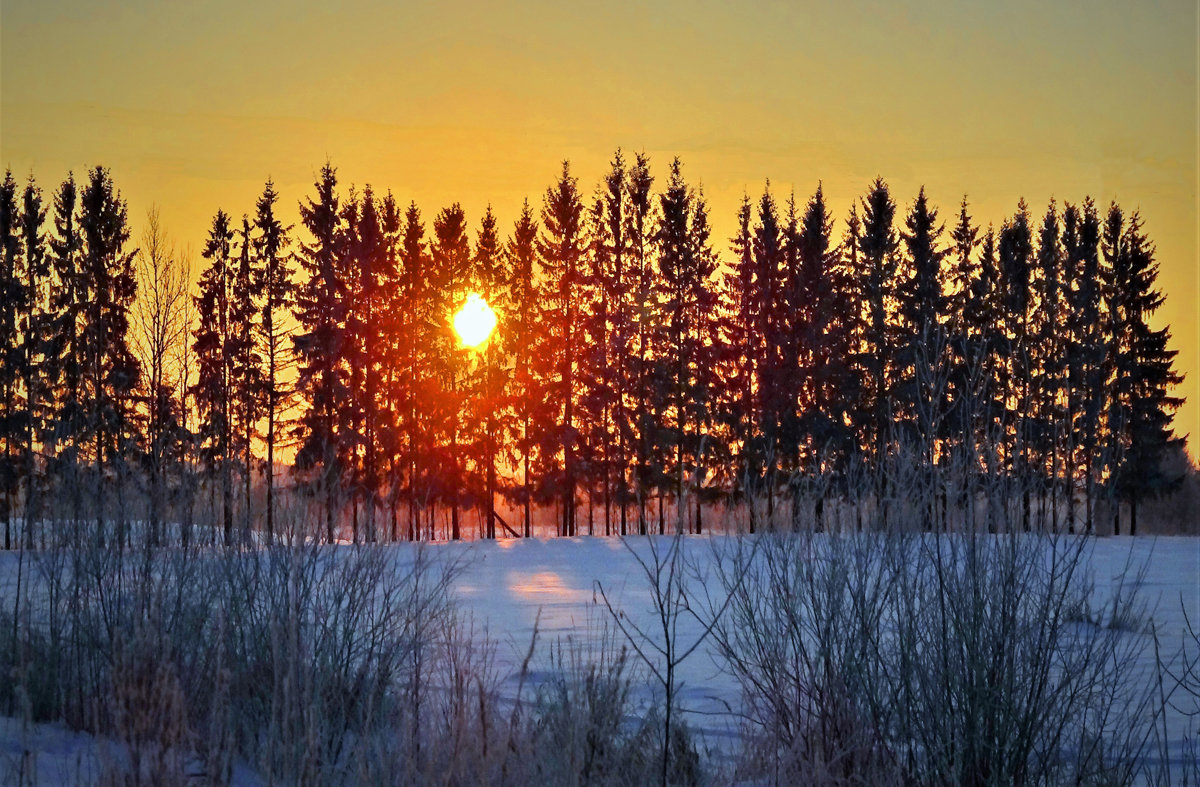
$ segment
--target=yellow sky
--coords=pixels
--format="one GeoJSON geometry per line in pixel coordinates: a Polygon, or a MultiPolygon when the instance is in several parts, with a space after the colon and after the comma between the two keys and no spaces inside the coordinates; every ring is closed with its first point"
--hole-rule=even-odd
{"type": "Polygon", "coordinates": [[[1112,198],[1141,211],[1159,252],[1166,303],[1159,316],[1172,325],[1188,402],[1176,418],[1177,432],[1200,436],[1200,339],[1197,213],[1197,12],[1195,2],[926,2],[908,7],[898,2],[610,2],[582,10],[573,3],[333,2],[229,2],[4,0],[0,8],[0,163],[23,177],[32,169],[48,192],[67,173],[100,162],[110,167],[137,221],[157,202],[166,228],[181,242],[199,248],[214,210],[249,212],[266,176],[274,177],[291,217],[327,156],[345,183],[370,183],[421,205],[427,217],[454,200],[462,202],[474,224],[489,201],[507,228],[525,196],[537,200],[567,157],[590,192],[616,147],[649,152],[660,177],[672,155],[682,155],[689,178],[704,181],[718,237],[727,238],[742,192],[760,193],[764,179],[806,198],[820,178],[839,217],[876,174],[885,177],[904,206],[923,183],[948,219],[966,192],[978,219],[999,223],[1023,196],[1039,214],[1051,197],[1074,202],[1090,193],[1103,208],[1112,198]]]}

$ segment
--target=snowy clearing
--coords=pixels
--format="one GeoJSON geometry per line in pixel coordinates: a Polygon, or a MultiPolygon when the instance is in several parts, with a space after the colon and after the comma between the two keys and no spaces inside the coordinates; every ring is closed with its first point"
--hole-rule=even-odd
{"type": "MultiPolygon", "coordinates": [[[[493,643],[503,702],[513,703],[520,684],[518,676],[536,630],[538,643],[524,680],[534,685],[553,668],[544,645],[558,643],[580,647],[583,652],[595,652],[605,635],[622,643],[599,591],[602,587],[614,610],[655,636],[663,629],[654,616],[650,585],[633,552],[647,559],[651,542],[644,538],[582,537],[386,546],[398,566],[411,562],[415,549],[425,549],[439,562],[463,561],[452,592],[473,625],[474,637],[493,643]]],[[[1138,655],[1135,668],[1149,680],[1154,674],[1155,656],[1150,626],[1157,635],[1161,651],[1166,659],[1196,658],[1196,640],[1188,632],[1188,622],[1200,624],[1200,540],[1186,537],[1128,538],[1093,539],[1088,545],[1087,566],[1096,585],[1090,602],[1076,623],[1081,626],[1124,627],[1138,655]],[[1114,599],[1135,591],[1145,613],[1132,620],[1113,618],[1114,599]]],[[[95,782],[114,755],[89,735],[73,732],[58,724],[21,725],[16,719],[0,718],[0,774],[6,782],[35,774],[36,783],[95,782]]],[[[710,638],[680,664],[678,703],[701,746],[718,759],[739,740],[741,696],[736,680],[722,666],[710,638]]],[[[1200,713],[1195,694],[1178,691],[1166,711],[1164,727],[1173,763],[1184,764],[1200,742],[1200,713]]],[[[701,586],[712,565],[735,543],[731,536],[685,537],[683,554],[690,597],[720,592],[715,583],[701,586]]],[[[11,603],[18,555],[0,553],[0,597],[11,603]]],[[[703,635],[698,618],[685,614],[679,618],[678,643],[685,650],[703,635]]],[[[661,692],[644,668],[639,670],[638,704],[648,709],[661,692]]],[[[234,765],[234,782],[250,784],[258,781],[244,765],[234,765]]],[[[653,543],[664,552],[672,539],[658,537],[653,543]]]]}

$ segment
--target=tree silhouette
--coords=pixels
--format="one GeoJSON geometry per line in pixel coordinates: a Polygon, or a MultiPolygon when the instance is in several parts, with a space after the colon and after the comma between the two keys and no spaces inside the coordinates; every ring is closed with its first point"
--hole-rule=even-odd
{"type": "MultiPolygon", "coordinates": [[[[262,351],[261,379],[267,424],[265,433],[266,451],[265,467],[266,491],[265,519],[268,543],[274,540],[275,452],[278,436],[279,417],[289,396],[281,376],[289,362],[286,345],[287,333],[284,320],[294,298],[292,275],[287,254],[289,227],[283,225],[276,215],[278,196],[272,181],[268,180],[257,202],[254,224],[257,234],[255,246],[257,261],[257,291],[261,298],[261,315],[259,323],[262,351]]],[[[234,354],[238,360],[234,375],[239,382],[246,426],[250,424],[256,390],[255,384],[259,369],[253,348],[234,354]]],[[[250,458],[248,428],[246,434],[246,457],[250,458]]],[[[239,273],[239,291],[245,293],[243,279],[239,273]]]]}
{"type": "Polygon", "coordinates": [[[369,187],[341,198],[333,165],[323,167],[299,212],[308,237],[298,255],[306,275],[298,289],[291,283],[289,240],[271,180],[239,227],[223,210],[212,218],[195,298],[184,298],[183,259],[152,215],[138,252],[130,251],[126,206],[106,169],[94,168],[81,188],[68,175],[47,207],[33,177],[23,187],[8,173],[0,187],[0,513],[8,548],[27,542],[44,511],[68,507],[76,541],[85,516],[123,548],[132,512],[144,511],[151,545],[172,513],[191,522],[191,462],[199,461],[224,543],[232,546],[238,511],[243,541],[261,521],[267,540],[275,540],[277,497],[301,492],[320,504],[323,540],[334,541],[343,523],[354,541],[402,534],[424,538],[465,536],[461,517],[479,514],[480,536],[533,535],[536,509],[553,510],[557,533],[630,533],[629,507],[636,506],[638,529],[701,532],[707,505],[724,502],[754,530],[776,525],[789,502],[793,527],[829,527],[828,508],[891,527],[915,513],[921,527],[1000,527],[1018,509],[1018,528],[1046,527],[1065,503],[1065,526],[1094,532],[1097,509],[1119,530],[1126,505],[1132,533],[1145,500],[1175,487],[1172,414],[1181,402],[1169,329],[1151,327],[1160,305],[1155,252],[1139,218],[1112,205],[1102,222],[1093,202],[1050,204],[1036,224],[1024,202],[996,228],[979,229],[964,196],[948,233],[923,188],[897,227],[895,198],[877,178],[837,228],[821,184],[806,201],[743,198],[726,258],[712,245],[708,204],[675,158],[657,190],[644,153],[628,164],[618,149],[588,205],[565,162],[536,215],[527,202],[503,243],[490,206],[473,234],[459,203],[438,212],[429,239],[415,202],[404,210],[369,187]],[[480,292],[500,315],[496,335],[476,350],[463,347],[450,318],[469,292],[480,292]],[[262,439],[266,509],[255,513],[255,454],[262,439]],[[496,511],[497,494],[522,510],[515,530],[496,511]],[[185,346],[178,342],[192,302],[199,317],[185,346]],[[296,440],[293,458],[279,433],[285,417],[296,440]],[[293,421],[291,349],[298,361],[293,421]],[[12,525],[21,514],[31,530],[23,539],[12,525]]]}
{"type": "MultiPolygon", "coordinates": [[[[1111,260],[1110,319],[1109,323],[1112,373],[1108,422],[1113,448],[1111,481],[1117,500],[1129,503],[1129,535],[1136,535],[1139,501],[1157,496],[1179,483],[1179,476],[1165,471],[1162,464],[1170,449],[1179,449],[1183,440],[1172,435],[1173,412],[1183,400],[1170,394],[1170,386],[1179,385],[1184,378],[1172,369],[1176,351],[1168,348],[1169,328],[1152,329],[1146,320],[1163,304],[1163,295],[1155,289],[1158,269],[1153,246],[1143,233],[1141,217],[1135,211],[1126,222],[1120,208],[1114,204],[1110,209],[1104,235],[1106,254],[1111,260]]],[[[1120,509],[1113,506],[1114,534],[1120,534],[1120,509]]]]}
{"type": "Polygon", "coordinates": [[[110,464],[117,496],[117,547],[127,545],[125,490],[130,461],[137,456],[133,419],[133,402],[141,371],[129,345],[130,312],[138,287],[134,271],[135,254],[124,247],[130,237],[126,206],[106,169],[96,166],[89,174],[88,182],[81,193],[79,226],[82,239],[80,278],[85,299],[81,345],[84,357],[83,394],[87,430],[94,445],[93,459],[97,474],[95,502],[96,524],[100,543],[104,544],[104,519],[107,514],[110,464]]]}
{"type": "Polygon", "coordinates": [[[514,448],[515,460],[520,469],[519,483],[514,484],[511,497],[522,506],[522,535],[529,538],[531,534],[533,497],[535,486],[533,475],[537,444],[534,420],[545,402],[533,358],[538,346],[539,307],[542,297],[542,287],[535,277],[536,257],[536,244],[539,228],[529,204],[526,200],[504,250],[506,287],[499,305],[505,318],[499,325],[501,347],[513,360],[512,378],[505,401],[513,416],[505,433],[514,448]]]}
{"type": "MultiPolygon", "coordinates": [[[[807,204],[796,235],[798,274],[793,298],[798,315],[797,359],[799,387],[797,393],[800,404],[796,445],[798,469],[806,464],[841,473],[853,452],[853,434],[848,425],[849,405],[854,387],[852,371],[849,363],[853,322],[849,319],[850,281],[841,262],[841,250],[832,243],[833,219],[826,204],[823,188],[819,185],[807,204]]],[[[822,491],[815,504],[814,519],[819,530],[825,527],[825,495],[822,491]]]]}
{"type": "Polygon", "coordinates": [[[450,507],[452,540],[460,540],[460,509],[466,500],[465,476],[461,444],[461,421],[464,410],[464,379],[467,359],[451,326],[451,315],[466,297],[472,271],[472,258],[465,211],[456,203],[441,211],[434,221],[434,239],[430,246],[431,266],[430,309],[429,318],[432,329],[432,364],[440,389],[435,404],[433,433],[441,438],[433,460],[439,485],[437,498],[450,507]]]}
{"type": "Polygon", "coordinates": [[[227,214],[219,210],[214,218],[201,256],[209,262],[201,275],[196,303],[198,322],[193,334],[198,376],[192,394],[199,412],[198,445],[201,461],[210,480],[221,483],[221,521],[226,547],[232,544],[233,511],[232,466],[232,367],[230,306],[234,280],[232,253],[234,234],[227,214]]]}
{"type": "Polygon", "coordinates": [[[48,325],[51,338],[46,376],[50,389],[47,406],[49,412],[48,435],[50,446],[47,452],[52,458],[52,474],[67,491],[70,502],[72,541],[78,543],[82,510],[81,453],[84,449],[86,423],[83,402],[84,357],[81,328],[86,299],[81,273],[82,239],[77,221],[78,191],[74,178],[69,175],[55,194],[53,209],[54,231],[49,242],[53,283],[49,300],[48,325]]]}
{"type": "Polygon", "coordinates": [[[293,346],[299,363],[296,387],[307,405],[296,428],[299,445],[295,460],[298,471],[307,474],[310,491],[322,498],[325,517],[325,539],[333,544],[342,480],[341,431],[342,407],[348,400],[347,370],[344,361],[346,320],[348,312],[348,297],[344,255],[343,218],[336,189],[336,170],[327,163],[321,171],[315,184],[316,196],[300,206],[301,220],[313,240],[301,246],[300,261],[309,278],[296,289],[295,314],[302,331],[293,336],[293,346]]]}
{"type": "MultiPolygon", "coordinates": [[[[860,333],[859,366],[864,379],[862,387],[864,397],[857,415],[858,427],[869,450],[869,458],[877,470],[885,465],[895,412],[894,401],[896,327],[888,304],[896,298],[899,242],[893,225],[896,208],[887,186],[882,179],[876,179],[862,200],[862,230],[858,239],[859,261],[853,274],[861,303],[851,309],[863,323],[860,333]]],[[[887,525],[890,493],[886,473],[877,473],[877,495],[882,511],[882,524],[887,525]]]]}
{"type": "Polygon", "coordinates": [[[16,182],[10,171],[6,171],[5,178],[0,187],[0,402],[3,406],[0,416],[0,438],[3,442],[3,449],[0,453],[0,516],[4,523],[5,550],[13,547],[12,518],[17,502],[24,458],[21,446],[28,412],[20,398],[20,384],[24,375],[22,341],[19,329],[20,316],[26,296],[19,267],[21,254],[21,221],[16,182]]]}
{"type": "Polygon", "coordinates": [[[561,457],[561,466],[542,481],[561,498],[562,516],[559,535],[576,536],[575,498],[579,479],[576,374],[581,350],[580,311],[584,293],[583,257],[586,247],[583,220],[583,207],[575,179],[570,173],[569,163],[564,162],[560,176],[545,194],[542,211],[541,232],[536,243],[540,268],[547,284],[545,294],[548,307],[542,314],[542,347],[544,391],[556,410],[542,437],[541,448],[543,456],[561,457]]]}
{"type": "Polygon", "coordinates": [[[907,262],[907,275],[898,287],[898,314],[901,337],[896,358],[898,368],[896,384],[897,414],[912,431],[906,438],[919,445],[926,528],[932,528],[938,521],[934,491],[934,465],[937,459],[937,441],[942,436],[947,377],[945,324],[950,305],[943,291],[942,264],[944,253],[939,241],[944,227],[938,223],[937,211],[930,206],[922,187],[906,219],[906,229],[901,234],[907,262]]]}

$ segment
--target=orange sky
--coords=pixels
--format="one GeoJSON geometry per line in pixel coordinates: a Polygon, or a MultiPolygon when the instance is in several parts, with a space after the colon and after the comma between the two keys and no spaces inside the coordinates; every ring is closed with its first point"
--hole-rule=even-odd
{"type": "Polygon", "coordinates": [[[1176,418],[1177,432],[1200,436],[1200,339],[1197,213],[1197,14],[1195,2],[1118,3],[928,2],[909,8],[898,2],[614,2],[580,11],[570,3],[349,2],[238,2],[4,0],[0,13],[0,163],[24,178],[31,169],[49,192],[67,173],[99,162],[111,167],[138,226],[152,202],[175,239],[198,249],[214,210],[249,212],[266,176],[274,177],[291,216],[327,156],[345,183],[370,183],[421,205],[427,217],[455,199],[462,202],[474,224],[490,201],[507,229],[525,196],[537,200],[567,157],[590,192],[617,146],[649,152],[660,177],[672,155],[682,155],[688,176],[705,184],[718,237],[732,235],[735,209],[745,189],[757,195],[768,176],[777,190],[807,198],[820,178],[839,217],[876,174],[886,178],[904,207],[923,183],[947,219],[967,192],[978,219],[999,223],[1023,195],[1038,215],[1051,197],[1139,207],[1158,249],[1167,301],[1159,316],[1171,324],[1189,401],[1176,418]]]}

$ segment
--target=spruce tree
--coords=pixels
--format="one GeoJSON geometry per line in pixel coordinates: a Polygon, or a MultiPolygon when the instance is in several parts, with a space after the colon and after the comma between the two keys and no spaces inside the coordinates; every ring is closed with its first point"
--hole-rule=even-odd
{"type": "Polygon", "coordinates": [[[460,510],[468,498],[465,488],[466,479],[460,443],[464,405],[464,381],[468,357],[451,325],[452,315],[465,299],[469,290],[472,267],[471,251],[465,211],[456,203],[440,211],[434,222],[434,238],[430,246],[431,266],[429,318],[436,329],[432,336],[432,365],[440,390],[433,409],[433,434],[440,443],[434,458],[435,477],[439,485],[437,499],[450,507],[451,540],[461,539],[460,510]]]}
{"type": "Polygon", "coordinates": [[[588,241],[583,288],[585,292],[581,318],[582,348],[580,355],[580,385],[579,407],[583,423],[582,444],[586,447],[585,466],[585,486],[588,497],[588,535],[594,535],[596,498],[598,493],[605,535],[612,533],[613,480],[611,476],[617,436],[613,428],[613,367],[610,361],[610,351],[612,312],[610,308],[612,269],[610,227],[606,212],[606,201],[601,191],[592,201],[585,218],[588,241]]]}
{"type": "MultiPolygon", "coordinates": [[[[488,339],[477,360],[475,375],[475,394],[473,398],[476,431],[480,438],[475,453],[484,475],[482,506],[485,537],[495,539],[498,514],[494,508],[497,491],[497,453],[499,449],[500,405],[503,398],[504,382],[503,348],[496,336],[488,339]]],[[[475,247],[473,263],[475,283],[484,299],[494,311],[499,306],[499,295],[505,284],[502,255],[496,219],[489,205],[482,220],[475,247]]]]}
{"type": "Polygon", "coordinates": [[[1089,534],[1094,532],[1096,483],[1100,468],[1101,428],[1105,384],[1105,338],[1102,327],[1103,310],[1100,256],[1100,219],[1092,199],[1086,199],[1079,210],[1067,209],[1068,215],[1078,215],[1077,231],[1070,233],[1073,242],[1066,243],[1067,286],[1070,311],[1067,329],[1071,338],[1068,358],[1068,405],[1074,417],[1071,423],[1074,477],[1082,477],[1084,491],[1084,530],[1089,534]]]}
{"type": "Polygon", "coordinates": [[[47,398],[50,392],[47,375],[51,325],[49,321],[47,287],[49,280],[49,263],[47,241],[43,229],[47,215],[42,193],[31,175],[23,191],[21,214],[21,238],[23,253],[23,296],[20,320],[24,399],[24,435],[23,444],[24,462],[21,472],[24,478],[25,498],[24,522],[28,536],[23,542],[32,546],[33,525],[40,515],[44,481],[43,464],[40,459],[44,452],[46,438],[44,424],[47,417],[47,398]]]}
{"type": "Polygon", "coordinates": [[[209,234],[201,255],[209,263],[200,278],[198,295],[194,298],[199,319],[193,334],[193,347],[197,363],[197,380],[192,392],[199,414],[198,434],[200,457],[210,482],[220,484],[221,521],[225,545],[232,546],[233,510],[232,466],[232,369],[230,308],[233,291],[232,251],[234,235],[228,215],[219,210],[213,219],[209,234]]]}
{"type": "MultiPolygon", "coordinates": [[[[695,529],[689,522],[684,500],[688,493],[698,496],[704,447],[702,432],[708,424],[710,386],[708,372],[711,366],[707,351],[713,332],[711,320],[716,304],[710,281],[716,269],[715,257],[709,244],[709,230],[706,207],[700,197],[690,189],[683,178],[681,162],[677,157],[672,163],[665,191],[659,197],[659,226],[655,236],[659,274],[663,284],[661,334],[658,350],[663,395],[671,414],[659,430],[665,460],[664,475],[670,480],[677,507],[677,530],[695,529]]],[[[699,502],[697,498],[697,526],[699,522],[699,502]]]]}
{"type": "MultiPolygon", "coordinates": [[[[691,373],[686,337],[690,333],[688,301],[690,280],[695,274],[690,238],[690,217],[692,196],[682,176],[680,159],[675,158],[670,167],[665,190],[659,196],[659,223],[654,237],[658,270],[664,285],[660,307],[662,315],[656,322],[661,326],[660,337],[656,344],[658,383],[662,390],[658,397],[671,409],[670,420],[661,425],[657,442],[663,450],[663,460],[671,464],[663,467],[664,472],[672,481],[672,490],[677,500],[682,501],[684,488],[684,454],[686,447],[688,420],[686,403],[691,373]]],[[[683,528],[683,520],[680,516],[676,527],[683,528]]]]}
{"type": "Polygon", "coordinates": [[[759,371],[759,354],[756,350],[762,345],[757,330],[762,298],[758,295],[759,279],[755,262],[752,229],[752,205],[746,195],[737,215],[738,230],[731,240],[734,258],[724,276],[721,289],[722,315],[720,330],[722,403],[720,409],[726,440],[738,447],[732,456],[726,479],[732,502],[746,504],[749,512],[748,528],[752,534],[756,529],[756,511],[752,498],[754,491],[751,480],[760,473],[754,439],[760,411],[756,381],[759,371]]]}
{"type": "MultiPolygon", "coordinates": [[[[347,353],[350,377],[350,400],[345,404],[353,412],[351,460],[358,465],[354,492],[356,502],[361,499],[365,507],[366,540],[377,540],[376,516],[382,485],[380,453],[382,432],[387,418],[384,412],[383,381],[386,342],[384,304],[387,286],[395,277],[394,263],[386,253],[386,238],[379,207],[369,184],[362,195],[349,279],[353,306],[347,310],[347,353]]],[[[357,536],[357,513],[354,517],[354,531],[357,536]]]]}
{"type": "Polygon", "coordinates": [[[304,402],[304,410],[295,431],[299,442],[295,463],[297,470],[307,476],[307,484],[311,492],[322,499],[325,521],[325,538],[328,543],[334,542],[343,478],[341,439],[342,408],[348,400],[345,333],[348,305],[348,284],[343,265],[343,223],[335,169],[327,162],[315,182],[316,195],[300,205],[301,220],[313,240],[301,246],[300,263],[309,278],[296,289],[295,315],[301,329],[292,339],[298,363],[296,387],[304,402]]]}
{"type": "Polygon", "coordinates": [[[624,235],[628,252],[631,299],[631,350],[629,362],[631,377],[628,389],[630,395],[636,460],[633,475],[633,492],[638,508],[639,535],[647,534],[646,501],[652,482],[650,463],[654,437],[652,397],[653,326],[651,316],[654,310],[655,278],[651,254],[653,220],[652,195],[653,178],[650,173],[648,155],[639,152],[626,177],[625,220],[624,235]]]}
{"type": "Polygon", "coordinates": [[[630,409],[630,395],[634,389],[633,366],[630,362],[636,327],[635,300],[635,283],[632,277],[628,235],[633,218],[630,214],[628,174],[623,153],[618,148],[603,181],[602,192],[604,225],[601,241],[603,248],[597,252],[603,259],[599,264],[603,292],[601,301],[607,333],[603,364],[607,372],[605,387],[613,445],[607,462],[606,483],[614,485],[612,496],[619,509],[619,534],[628,534],[628,507],[635,501],[629,481],[630,460],[634,438],[630,409]]]}
{"type": "Polygon", "coordinates": [[[756,486],[762,484],[760,492],[765,493],[767,523],[773,526],[779,458],[784,450],[781,431],[783,417],[788,405],[788,375],[784,365],[784,347],[789,335],[787,321],[788,305],[784,297],[785,271],[785,248],[784,231],[768,181],[759,202],[758,217],[753,234],[753,253],[757,285],[755,294],[759,301],[756,311],[757,321],[752,336],[758,340],[752,351],[756,356],[756,373],[755,385],[759,393],[759,421],[756,425],[758,436],[755,452],[762,470],[761,478],[756,474],[752,479],[756,486]]]}
{"type": "Polygon", "coordinates": [[[1032,417],[1032,381],[1033,376],[1030,319],[1032,296],[1033,245],[1028,210],[1022,199],[1016,213],[1001,226],[997,241],[997,253],[1003,289],[1005,345],[1004,354],[1006,359],[1004,396],[1007,410],[1004,437],[1005,465],[1009,482],[1018,484],[1021,501],[1021,527],[1027,531],[1031,529],[1030,510],[1031,484],[1030,440],[1032,417]]]}
{"type": "Polygon", "coordinates": [[[126,546],[126,491],[129,461],[137,456],[133,402],[141,371],[129,345],[130,310],[136,295],[133,252],[125,249],[130,236],[126,206],[106,169],[95,166],[80,197],[79,229],[82,240],[80,273],[85,305],[82,312],[83,396],[87,431],[93,445],[92,459],[96,470],[95,510],[98,539],[104,544],[104,522],[108,513],[111,471],[116,493],[117,547],[126,546]]]}
{"type": "Polygon", "coordinates": [[[1030,436],[1031,447],[1036,453],[1035,461],[1048,486],[1041,496],[1041,509],[1049,505],[1052,520],[1057,518],[1058,502],[1064,445],[1066,414],[1063,403],[1066,380],[1065,367],[1067,347],[1063,339],[1065,316],[1063,290],[1063,253],[1058,212],[1055,203],[1051,201],[1038,232],[1034,286],[1036,301],[1032,318],[1032,330],[1036,338],[1032,341],[1033,383],[1033,419],[1030,436]]]}
{"type": "Polygon", "coordinates": [[[974,528],[975,485],[978,477],[979,447],[976,430],[981,402],[980,384],[984,379],[986,351],[972,330],[972,310],[976,305],[973,289],[978,281],[981,268],[974,255],[980,244],[979,229],[972,220],[967,199],[964,194],[955,225],[951,232],[952,247],[949,253],[948,294],[950,312],[946,327],[947,343],[950,354],[946,411],[948,452],[951,467],[960,469],[962,474],[958,479],[946,479],[958,482],[958,499],[965,513],[968,527],[974,528]]]}
{"type": "MultiPolygon", "coordinates": [[[[283,373],[290,365],[286,343],[288,331],[284,321],[295,296],[287,251],[289,227],[283,225],[276,215],[278,196],[272,181],[268,180],[257,202],[254,224],[257,234],[254,248],[256,275],[255,295],[261,299],[261,314],[258,325],[261,338],[261,360],[253,345],[235,351],[235,372],[242,408],[246,458],[250,460],[250,427],[257,412],[256,397],[261,397],[267,421],[264,437],[266,443],[265,476],[266,497],[265,514],[268,543],[275,539],[274,504],[275,449],[278,438],[278,420],[290,395],[285,386],[283,373]]],[[[238,293],[246,293],[243,272],[248,262],[242,259],[238,279],[238,293]]],[[[235,327],[239,329],[245,324],[239,320],[242,313],[235,300],[235,327]]],[[[250,469],[247,465],[247,505],[249,505],[250,469]]],[[[332,169],[327,165],[322,175],[334,176],[332,169]]]]}
{"type": "Polygon", "coordinates": [[[401,365],[403,347],[400,341],[402,317],[398,312],[402,292],[399,247],[403,218],[395,198],[389,191],[380,203],[379,218],[382,241],[378,282],[377,307],[379,312],[376,336],[377,345],[373,351],[378,372],[379,395],[378,456],[381,485],[386,487],[386,498],[380,501],[387,507],[387,531],[389,539],[394,542],[399,538],[399,509],[401,500],[403,463],[405,449],[401,418],[404,411],[403,389],[398,380],[404,371],[401,365]]]}
{"type": "Polygon", "coordinates": [[[27,414],[22,398],[21,383],[24,376],[22,344],[19,322],[25,295],[20,269],[21,247],[20,209],[17,184],[10,171],[6,171],[4,180],[0,187],[0,517],[4,523],[4,544],[6,550],[13,548],[12,519],[17,503],[24,459],[21,448],[27,414]]]}
{"type": "Polygon", "coordinates": [[[863,374],[863,407],[858,414],[857,425],[878,479],[876,493],[882,514],[882,525],[887,526],[890,494],[885,469],[894,415],[893,396],[896,361],[895,357],[896,329],[889,306],[896,294],[899,243],[894,226],[896,206],[883,179],[876,179],[861,202],[862,228],[858,240],[860,259],[854,274],[859,300],[851,309],[863,322],[860,334],[860,368],[863,374]]]}
{"type": "MultiPolygon", "coordinates": [[[[554,421],[541,444],[545,454],[561,457],[561,465],[547,481],[562,500],[562,517],[559,533],[564,536],[576,536],[576,494],[579,473],[576,374],[582,349],[579,319],[585,273],[582,260],[586,247],[583,218],[583,206],[575,179],[570,173],[569,163],[564,162],[560,176],[545,194],[542,212],[542,228],[536,244],[541,271],[546,284],[546,300],[549,307],[543,314],[543,328],[541,348],[546,379],[546,393],[555,408],[554,421]]],[[[649,249],[645,247],[643,261],[649,266],[649,249]]]]}
{"type": "MultiPolygon", "coordinates": [[[[849,316],[849,281],[840,260],[840,250],[832,242],[832,218],[819,183],[817,189],[807,204],[796,234],[798,261],[798,290],[795,298],[799,311],[797,350],[800,409],[797,450],[805,453],[805,459],[819,473],[823,468],[836,472],[843,472],[853,450],[853,435],[847,425],[848,405],[853,392],[852,373],[850,366],[852,320],[849,316]]],[[[825,495],[823,491],[816,501],[815,519],[817,528],[824,529],[825,495]]]]}
{"type": "MultiPolygon", "coordinates": [[[[711,228],[708,207],[702,187],[694,194],[690,220],[688,266],[692,273],[684,288],[686,328],[683,339],[682,377],[685,381],[683,401],[685,426],[690,420],[692,432],[685,440],[686,455],[690,455],[690,463],[681,470],[681,483],[684,493],[689,493],[682,479],[690,477],[690,491],[695,507],[690,523],[692,533],[700,534],[703,529],[702,506],[710,496],[705,483],[714,463],[713,457],[719,456],[716,429],[719,381],[716,368],[720,350],[719,315],[721,310],[720,293],[716,277],[719,261],[711,242],[711,228]]],[[[680,519],[687,518],[680,502],[680,519]]]]}
{"type": "Polygon", "coordinates": [[[540,380],[536,372],[534,355],[537,351],[540,320],[539,305],[543,297],[542,286],[535,273],[539,227],[527,199],[504,250],[506,285],[499,304],[504,318],[499,324],[500,342],[506,353],[512,358],[513,370],[508,394],[505,398],[506,408],[514,413],[507,439],[514,444],[519,455],[520,482],[514,486],[513,499],[522,506],[522,536],[531,537],[532,514],[531,509],[535,486],[533,477],[537,450],[535,419],[546,400],[541,394],[540,380]]]}
{"type": "Polygon", "coordinates": [[[437,379],[433,376],[431,359],[437,328],[431,309],[431,263],[425,239],[425,230],[418,207],[413,203],[405,210],[399,253],[400,265],[398,299],[393,308],[399,315],[396,338],[404,373],[396,378],[397,390],[393,397],[402,413],[408,505],[408,539],[414,541],[422,532],[421,514],[428,513],[432,528],[433,474],[432,412],[437,393],[437,379]]]}
{"type": "Polygon", "coordinates": [[[1106,255],[1110,261],[1108,341],[1110,349],[1111,377],[1107,418],[1110,435],[1111,486],[1114,492],[1113,535],[1120,535],[1120,502],[1129,505],[1129,535],[1136,535],[1139,502],[1158,496],[1178,485],[1182,478],[1163,469],[1169,451],[1181,449],[1183,441],[1172,434],[1173,413],[1184,401],[1172,393],[1172,387],[1182,383],[1183,377],[1172,367],[1177,351],[1168,348],[1169,328],[1153,329],[1148,322],[1165,298],[1155,287],[1158,271],[1154,248],[1145,235],[1139,213],[1133,213],[1126,222],[1121,209],[1114,203],[1109,209],[1103,240],[1106,255]]]}
{"type": "Polygon", "coordinates": [[[49,354],[47,376],[55,405],[49,416],[48,432],[51,448],[47,451],[52,463],[52,474],[70,502],[72,543],[79,544],[83,486],[80,476],[80,461],[85,435],[85,411],[82,403],[84,362],[81,326],[86,301],[81,268],[82,239],[77,221],[78,191],[74,178],[70,174],[55,193],[53,208],[54,231],[49,241],[52,282],[50,297],[49,354]]]}
{"type": "MultiPolygon", "coordinates": [[[[266,215],[267,230],[259,226],[257,213],[253,224],[244,216],[238,237],[236,258],[229,261],[226,275],[228,279],[226,313],[227,329],[224,340],[229,404],[229,471],[240,470],[241,500],[240,526],[243,534],[249,535],[253,520],[254,441],[261,436],[257,425],[267,408],[268,396],[263,350],[278,346],[281,340],[278,330],[266,331],[265,314],[267,305],[262,297],[269,272],[267,259],[260,268],[259,250],[264,244],[264,239],[272,234],[273,215],[266,215]]],[[[268,515],[266,524],[269,541],[273,541],[273,518],[268,515]]],[[[272,309],[272,320],[280,309],[276,307],[272,309]]]]}
{"type": "Polygon", "coordinates": [[[942,434],[947,380],[945,323],[950,305],[943,291],[942,262],[945,253],[940,244],[940,237],[944,229],[938,222],[937,209],[930,207],[923,186],[906,218],[906,228],[902,235],[907,258],[907,275],[898,288],[899,318],[902,337],[896,360],[899,368],[896,390],[898,413],[910,428],[910,437],[919,446],[924,502],[924,526],[931,530],[937,522],[934,464],[937,458],[937,443],[942,434]]]}

